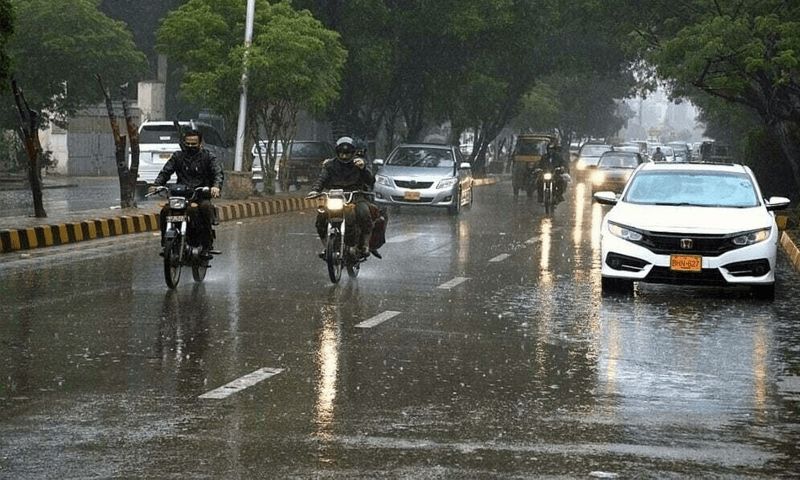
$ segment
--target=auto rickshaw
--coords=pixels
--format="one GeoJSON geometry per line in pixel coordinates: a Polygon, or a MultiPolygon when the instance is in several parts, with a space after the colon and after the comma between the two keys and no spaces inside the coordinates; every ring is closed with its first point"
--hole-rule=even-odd
{"type": "Polygon", "coordinates": [[[558,144],[558,139],[555,135],[549,134],[520,134],[517,138],[515,147],[512,156],[512,186],[514,196],[517,196],[520,190],[525,190],[528,197],[532,197],[535,190],[533,175],[533,171],[539,164],[541,160],[548,152],[548,148],[558,144]]]}

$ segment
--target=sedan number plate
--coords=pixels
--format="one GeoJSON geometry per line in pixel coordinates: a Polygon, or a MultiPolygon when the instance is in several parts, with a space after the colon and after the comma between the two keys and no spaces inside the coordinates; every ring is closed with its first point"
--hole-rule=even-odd
{"type": "Polygon", "coordinates": [[[166,222],[181,222],[187,219],[187,217],[185,216],[167,216],[166,220],[168,221],[166,222]]]}
{"type": "Polygon", "coordinates": [[[405,192],[404,193],[404,200],[414,201],[418,201],[421,197],[421,196],[420,192],[416,191],[407,191],[405,192]]]}
{"type": "Polygon", "coordinates": [[[698,272],[702,271],[702,257],[694,255],[671,255],[670,260],[670,269],[674,271],[693,272],[698,272]]]}

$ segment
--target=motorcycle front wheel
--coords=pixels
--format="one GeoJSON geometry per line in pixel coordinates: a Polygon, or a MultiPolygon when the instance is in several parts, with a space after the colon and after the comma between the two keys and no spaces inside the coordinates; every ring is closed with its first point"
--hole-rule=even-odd
{"type": "Polygon", "coordinates": [[[328,236],[325,254],[325,258],[330,280],[334,283],[338,283],[341,277],[343,260],[341,250],[342,242],[341,235],[337,233],[328,236]]]}
{"type": "Polygon", "coordinates": [[[180,256],[180,251],[181,245],[180,236],[167,240],[164,249],[164,271],[165,281],[168,287],[172,289],[176,288],[180,280],[181,273],[180,256]]]}
{"type": "Polygon", "coordinates": [[[553,201],[552,188],[550,185],[546,184],[544,188],[544,206],[546,215],[551,215],[553,210],[553,201]]]}

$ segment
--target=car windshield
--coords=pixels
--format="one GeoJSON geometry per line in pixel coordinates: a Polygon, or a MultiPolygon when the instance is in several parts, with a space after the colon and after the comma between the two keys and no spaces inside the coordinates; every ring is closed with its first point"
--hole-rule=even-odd
{"type": "Polygon", "coordinates": [[[582,156],[599,156],[608,151],[611,150],[611,147],[606,145],[586,145],[581,149],[580,154],[582,156]]]}
{"type": "Polygon", "coordinates": [[[411,167],[436,168],[453,168],[455,164],[453,156],[450,150],[439,148],[438,149],[422,147],[403,147],[395,150],[388,159],[386,163],[388,165],[411,167]]]}
{"type": "Polygon", "coordinates": [[[669,205],[742,208],[759,206],[755,186],[747,175],[731,172],[701,171],[682,172],[666,171],[658,172],[641,172],[633,178],[625,196],[625,201],[630,203],[654,205],[669,205]]]}
{"type": "Polygon", "coordinates": [[[179,144],[179,139],[176,128],[172,125],[147,125],[142,128],[139,134],[139,144],[179,144]]]}
{"type": "Polygon", "coordinates": [[[515,153],[517,155],[538,155],[540,156],[545,154],[547,149],[548,141],[544,140],[518,140],[515,153]]]}
{"type": "Polygon", "coordinates": [[[319,142],[303,142],[299,143],[292,143],[291,155],[295,157],[313,157],[326,158],[334,156],[334,151],[323,143],[319,142]]]}
{"type": "Polygon", "coordinates": [[[638,166],[638,162],[636,157],[632,155],[614,155],[604,154],[600,159],[598,163],[598,168],[634,168],[638,166]]]}

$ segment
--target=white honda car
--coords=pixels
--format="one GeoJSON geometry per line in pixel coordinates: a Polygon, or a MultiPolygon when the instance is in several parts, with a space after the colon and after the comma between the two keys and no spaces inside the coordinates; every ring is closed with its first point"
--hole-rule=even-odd
{"type": "Polygon", "coordinates": [[[604,292],[632,292],[633,281],[660,283],[700,285],[749,285],[757,297],[769,299],[774,298],[776,258],[779,233],[772,211],[787,208],[790,199],[779,197],[763,200],[756,178],[748,167],[734,164],[670,163],[645,163],[636,169],[622,194],[617,196],[612,192],[598,192],[593,196],[598,203],[615,206],[604,216],[601,230],[602,288],[604,292]]]}

